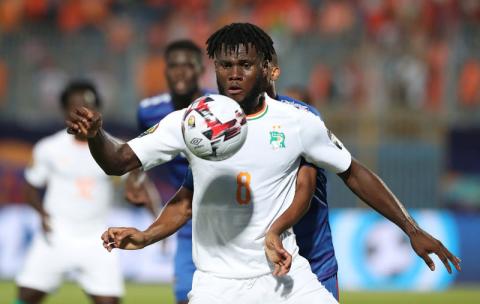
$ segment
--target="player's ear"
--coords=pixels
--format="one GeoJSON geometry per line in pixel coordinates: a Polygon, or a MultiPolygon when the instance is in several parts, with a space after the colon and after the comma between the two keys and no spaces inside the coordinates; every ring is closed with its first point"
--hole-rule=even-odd
{"type": "Polygon", "coordinates": [[[271,70],[271,80],[274,81],[278,80],[279,76],[280,78],[281,72],[281,71],[279,67],[272,67],[271,70]]]}

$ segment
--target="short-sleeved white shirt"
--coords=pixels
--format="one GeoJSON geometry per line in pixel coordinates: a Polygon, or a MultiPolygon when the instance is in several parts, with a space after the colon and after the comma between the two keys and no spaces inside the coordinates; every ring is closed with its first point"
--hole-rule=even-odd
{"type": "MultiPolygon", "coordinates": [[[[264,251],[264,236],[270,226],[290,205],[294,197],[296,178],[301,156],[318,166],[329,169],[336,173],[343,172],[350,166],[351,156],[347,149],[327,130],[321,119],[311,113],[277,101],[265,96],[265,107],[258,113],[248,118],[248,135],[243,147],[229,159],[217,162],[200,159],[191,153],[186,147],[182,137],[181,124],[185,109],[177,111],[164,118],[154,132],[131,140],[129,145],[140,160],[145,169],[170,160],[179,153],[185,153],[190,163],[194,178],[193,217],[193,258],[197,269],[227,278],[247,278],[262,275],[271,272],[264,251]]],[[[299,251],[291,228],[283,236],[284,248],[295,256],[299,251]]]]}

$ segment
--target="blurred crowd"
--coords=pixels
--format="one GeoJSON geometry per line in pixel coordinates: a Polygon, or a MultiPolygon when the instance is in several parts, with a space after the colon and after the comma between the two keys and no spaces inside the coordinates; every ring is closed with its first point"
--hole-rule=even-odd
{"type": "MultiPolygon", "coordinates": [[[[68,78],[75,76],[89,77],[96,80],[107,103],[106,115],[121,120],[134,121],[131,112],[139,98],[153,95],[166,89],[163,67],[163,49],[167,42],[179,38],[191,38],[203,47],[207,37],[221,25],[232,22],[252,22],[266,29],[274,39],[283,72],[278,84],[281,91],[305,98],[320,108],[351,108],[383,113],[392,109],[404,108],[438,113],[465,112],[471,115],[480,111],[480,1],[472,0],[266,0],[262,1],[246,0],[143,0],[1,0],[0,5],[0,108],[5,117],[31,121],[41,113],[48,113],[56,101],[58,91],[68,78]]],[[[211,64],[207,64],[208,68],[203,81],[204,85],[215,88],[215,80],[211,64]]]]}

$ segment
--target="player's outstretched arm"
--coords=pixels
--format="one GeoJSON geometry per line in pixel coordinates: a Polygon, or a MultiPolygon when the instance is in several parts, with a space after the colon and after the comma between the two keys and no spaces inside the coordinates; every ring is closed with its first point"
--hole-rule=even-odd
{"type": "Polygon", "coordinates": [[[102,118],[100,112],[84,107],[78,107],[69,114],[69,119],[66,120],[67,130],[70,134],[83,136],[88,138],[88,142],[91,154],[96,161],[107,175],[122,175],[132,170],[141,166],[140,161],[128,144],[108,134],[102,127],[102,118]]]}
{"type": "Polygon", "coordinates": [[[308,210],[315,189],[317,169],[308,165],[304,165],[300,167],[297,178],[296,190],[294,198],[288,209],[275,220],[267,232],[265,239],[265,250],[267,257],[274,265],[273,275],[280,276],[285,275],[290,270],[292,259],[291,255],[284,249],[280,235],[299,221],[308,210]]]}
{"type": "Polygon", "coordinates": [[[406,233],[410,240],[412,248],[422,258],[432,271],[435,270],[435,265],[429,256],[430,253],[434,253],[438,256],[450,274],[452,270],[449,261],[460,271],[460,259],[452,254],[441,242],[419,227],[409,214],[403,205],[389,189],[381,179],[370,170],[354,159],[353,159],[349,169],[339,175],[350,189],[360,198],[375,210],[394,223],[406,233]]]}
{"type": "Polygon", "coordinates": [[[131,227],[114,227],[110,228],[102,234],[103,245],[109,252],[114,248],[129,250],[143,249],[144,247],[159,241],[171,235],[180,229],[192,217],[192,199],[193,195],[192,191],[182,186],[172,199],[167,203],[154,223],[143,232],[131,227]]]}

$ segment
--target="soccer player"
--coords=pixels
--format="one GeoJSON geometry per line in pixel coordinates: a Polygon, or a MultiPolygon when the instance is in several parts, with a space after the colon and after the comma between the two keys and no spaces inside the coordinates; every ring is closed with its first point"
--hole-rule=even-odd
{"type": "Polygon", "coordinates": [[[449,269],[448,258],[458,267],[458,260],[438,246],[439,242],[421,230],[408,215],[394,196],[374,174],[351,158],[350,153],[326,128],[321,119],[310,113],[276,101],[264,94],[268,80],[268,62],[272,59],[273,43],[270,37],[258,27],[250,24],[231,24],[214,33],[207,42],[207,54],[215,60],[216,73],[219,92],[237,101],[248,116],[249,130],[246,142],[236,154],[225,161],[211,162],[197,158],[185,147],[180,126],[184,110],[174,112],[161,121],[153,132],[125,143],[117,142],[103,129],[100,114],[85,108],[76,109],[67,123],[71,134],[81,133],[88,137],[90,152],[108,174],[120,175],[139,167],[149,168],[172,159],[177,153],[184,152],[192,168],[195,188],[192,205],[180,204],[173,216],[168,207],[145,233],[139,235],[126,228],[109,228],[102,236],[105,248],[139,249],[172,233],[191,215],[193,219],[193,258],[197,267],[189,297],[190,303],[330,303],[338,303],[317,280],[306,260],[299,255],[291,225],[300,218],[304,210],[291,210],[299,206],[293,199],[298,167],[302,157],[319,167],[324,167],[343,176],[347,185],[365,201],[378,201],[389,210],[393,221],[410,234],[414,248],[436,251],[449,269]],[[279,230],[268,232],[284,248],[273,247],[281,258],[270,265],[263,249],[265,233],[273,223],[279,230]],[[272,266],[289,269],[287,276],[277,277],[272,275],[272,266]],[[251,192],[249,196],[235,196],[239,187],[251,192]],[[272,146],[269,136],[282,138],[281,142],[272,146]],[[292,262],[289,267],[289,256],[292,262]]]}
{"type": "MultiPolygon", "coordinates": [[[[199,80],[204,70],[201,50],[192,40],[176,40],[167,45],[165,52],[166,69],[165,73],[169,89],[169,93],[164,93],[141,101],[138,110],[138,123],[142,133],[156,124],[172,112],[185,108],[195,99],[209,92],[200,88],[199,80]]],[[[191,221],[189,221],[177,232],[177,248],[174,263],[175,278],[174,283],[174,292],[178,304],[188,303],[187,295],[191,288],[193,275],[195,268],[192,258],[192,232],[191,221]]],[[[188,162],[184,157],[179,155],[171,161],[162,165],[162,176],[174,190],[181,186],[188,167],[188,162]]],[[[132,173],[132,178],[127,179],[127,187],[130,191],[126,193],[129,200],[140,192],[130,185],[135,183],[135,177],[132,173]]]]}
{"type": "MultiPolygon", "coordinates": [[[[61,283],[66,272],[72,270],[76,272],[78,282],[95,303],[118,303],[124,291],[123,280],[117,255],[108,255],[98,242],[98,235],[105,229],[108,213],[112,204],[113,194],[113,180],[102,171],[91,156],[85,137],[81,133],[73,137],[62,130],[39,141],[34,147],[32,164],[25,171],[28,203],[37,210],[41,217],[42,229],[35,237],[27,254],[24,266],[16,279],[18,287],[18,298],[16,303],[40,303],[45,296],[56,289],[61,283]],[[42,188],[46,190],[42,203],[41,192],[42,188]]],[[[81,106],[95,110],[99,108],[101,102],[95,86],[87,81],[73,81],[61,93],[60,101],[65,117],[76,107],[81,106]]]]}
{"type": "MultiPolygon", "coordinates": [[[[310,204],[310,206],[302,218],[293,228],[299,248],[299,253],[308,260],[313,271],[317,278],[334,297],[339,301],[338,279],[337,276],[338,267],[333,246],[328,215],[328,208],[326,186],[327,180],[324,169],[317,168],[303,161],[298,173],[295,196],[300,195],[303,199],[303,204],[310,204]]],[[[288,96],[278,95],[276,91],[275,82],[279,77],[281,72],[278,62],[277,54],[273,54],[272,60],[269,64],[269,84],[266,91],[269,96],[275,99],[293,106],[299,109],[312,112],[314,114],[320,116],[319,112],[311,106],[288,96]]],[[[183,185],[186,189],[193,191],[193,177],[190,169],[183,185]]],[[[185,194],[184,190],[180,193],[185,194]]],[[[175,201],[180,200],[177,197],[175,201]]]]}

